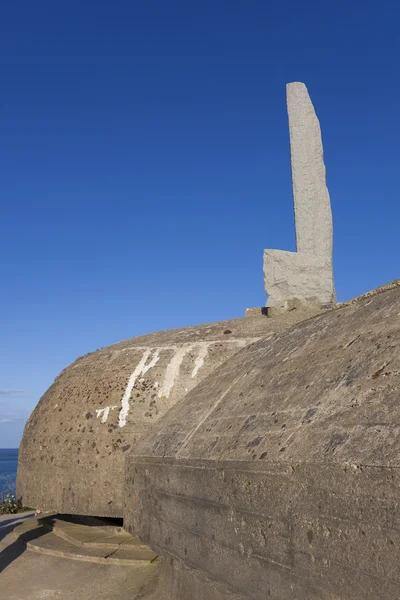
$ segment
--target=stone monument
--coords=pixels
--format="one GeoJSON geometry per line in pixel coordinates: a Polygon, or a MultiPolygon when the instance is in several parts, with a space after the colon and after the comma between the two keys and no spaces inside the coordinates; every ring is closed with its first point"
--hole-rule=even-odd
{"type": "MultiPolygon", "coordinates": [[[[398,600],[400,583],[400,517],[399,508],[400,474],[400,344],[400,280],[336,306],[332,270],[332,220],[319,124],[304,83],[291,83],[287,88],[296,229],[297,252],[265,250],[264,272],[268,296],[267,315],[275,310],[280,318],[264,318],[265,311],[251,309],[253,319],[235,319],[174,330],[156,332],[126,340],[84,356],[62,371],[38,404],[27,423],[19,452],[18,495],[23,504],[74,516],[123,517],[124,528],[159,556],[157,577],[135,598],[158,600],[398,600]]],[[[52,551],[44,535],[41,551],[52,551]]]]}
{"type": "Polygon", "coordinates": [[[287,103],[289,124],[296,235],[296,251],[264,250],[264,276],[265,288],[268,296],[267,307],[289,309],[298,304],[309,303],[327,307],[333,306],[336,302],[332,264],[333,228],[329,193],[326,184],[326,171],[324,161],[320,125],[306,87],[303,83],[296,82],[287,84],[287,103]]]}

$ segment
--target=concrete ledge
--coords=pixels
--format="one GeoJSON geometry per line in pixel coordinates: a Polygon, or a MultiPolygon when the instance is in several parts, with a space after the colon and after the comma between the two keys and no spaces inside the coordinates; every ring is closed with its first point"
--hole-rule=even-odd
{"type": "Polygon", "coordinates": [[[390,282],[379,287],[369,291],[356,297],[346,301],[338,304],[337,307],[339,308],[355,304],[365,299],[371,298],[376,295],[400,287],[400,279],[397,279],[390,282]]]}
{"type": "Polygon", "coordinates": [[[268,316],[268,312],[266,307],[257,307],[253,308],[249,308],[245,309],[245,317],[266,317],[268,316]]]}

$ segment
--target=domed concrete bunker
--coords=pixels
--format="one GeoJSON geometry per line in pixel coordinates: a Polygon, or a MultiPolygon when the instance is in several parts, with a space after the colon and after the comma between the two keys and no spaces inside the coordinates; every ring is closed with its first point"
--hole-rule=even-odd
{"type": "Polygon", "coordinates": [[[20,449],[18,477],[18,494],[26,505],[65,513],[109,517],[122,517],[124,510],[124,459],[134,445],[169,408],[221,364],[245,346],[265,336],[269,336],[314,313],[315,307],[310,311],[294,310],[278,320],[261,317],[245,318],[151,334],[131,339],[97,351],[79,359],[61,373],[39,402],[26,425],[20,449]]]}

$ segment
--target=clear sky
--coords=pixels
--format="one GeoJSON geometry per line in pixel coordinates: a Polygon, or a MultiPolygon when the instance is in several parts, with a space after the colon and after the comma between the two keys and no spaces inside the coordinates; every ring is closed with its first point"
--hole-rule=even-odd
{"type": "Polygon", "coordinates": [[[0,237],[2,291],[0,297],[0,447],[18,446],[25,418],[62,368],[84,353],[145,332],[243,316],[245,308],[265,305],[261,260],[264,248],[295,250],[285,83],[300,80],[307,85],[321,123],[335,228],[335,277],[339,301],[350,298],[400,276],[399,204],[400,74],[399,4],[391,0],[280,1],[256,0],[217,0],[75,1],[64,2],[22,0],[4,3],[0,28],[1,73],[1,202],[0,237]]]}

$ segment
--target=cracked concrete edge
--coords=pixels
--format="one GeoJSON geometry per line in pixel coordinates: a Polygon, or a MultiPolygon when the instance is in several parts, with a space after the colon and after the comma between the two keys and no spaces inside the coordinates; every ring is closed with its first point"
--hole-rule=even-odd
{"type": "Polygon", "coordinates": [[[390,290],[400,286],[400,279],[396,279],[392,281],[379,287],[362,294],[351,299],[337,304],[335,308],[340,308],[355,304],[365,299],[367,299],[376,295],[390,290]]]}

